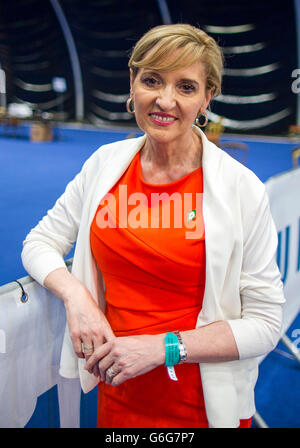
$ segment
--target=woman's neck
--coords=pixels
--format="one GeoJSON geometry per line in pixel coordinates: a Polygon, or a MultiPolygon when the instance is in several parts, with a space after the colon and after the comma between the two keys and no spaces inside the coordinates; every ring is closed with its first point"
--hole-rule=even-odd
{"type": "Polygon", "coordinates": [[[156,142],[147,137],[144,146],[141,151],[141,158],[146,164],[150,163],[160,169],[169,170],[175,167],[190,167],[193,169],[201,167],[202,151],[202,143],[200,138],[196,135],[192,134],[188,141],[178,142],[178,140],[166,143],[156,142]]]}
{"type": "Polygon", "coordinates": [[[178,142],[178,140],[166,143],[153,141],[148,136],[141,151],[141,162],[144,178],[149,181],[154,180],[161,181],[161,183],[168,181],[174,181],[188,174],[201,166],[202,156],[202,144],[201,139],[196,134],[192,133],[189,138],[184,141],[178,142]]]}

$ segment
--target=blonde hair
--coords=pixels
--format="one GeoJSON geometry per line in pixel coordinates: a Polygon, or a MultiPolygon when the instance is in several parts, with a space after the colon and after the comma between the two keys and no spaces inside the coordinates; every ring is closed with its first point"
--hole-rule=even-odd
{"type": "Polygon", "coordinates": [[[199,61],[204,64],[206,72],[206,88],[212,91],[214,97],[218,96],[221,92],[222,75],[223,65],[223,55],[221,50],[216,41],[202,30],[188,24],[173,24],[171,25],[163,25],[152,28],[138,41],[133,49],[128,65],[132,70],[134,80],[138,72],[139,68],[151,68],[155,70],[169,71],[187,67],[199,61]],[[169,58],[176,50],[180,50],[176,58],[169,58]]]}

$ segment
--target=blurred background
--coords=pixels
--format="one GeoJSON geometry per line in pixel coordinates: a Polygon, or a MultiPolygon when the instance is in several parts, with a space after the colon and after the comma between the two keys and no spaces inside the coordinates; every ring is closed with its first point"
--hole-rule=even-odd
{"type": "MultiPolygon", "coordinates": [[[[1,246],[0,269],[0,296],[6,293],[8,284],[27,275],[20,260],[22,242],[29,231],[54,203],[87,158],[102,144],[140,135],[133,116],[126,111],[126,102],[129,96],[128,59],[134,44],[151,27],[165,23],[189,23],[200,27],[217,40],[224,52],[225,64],[222,94],[213,101],[208,112],[209,122],[205,131],[209,138],[256,173],[264,183],[284,173],[298,172],[300,140],[300,1],[254,0],[247,2],[232,0],[147,0],[20,0],[0,0],[0,242],[1,246]]],[[[288,346],[281,340],[277,348],[262,362],[256,390],[257,409],[267,427],[300,427],[299,360],[293,351],[297,346],[300,324],[298,300],[285,332],[294,346],[288,346]]],[[[292,267],[288,256],[295,252],[298,262],[293,272],[293,299],[300,289],[300,201],[290,207],[295,211],[295,220],[278,227],[280,245],[277,259],[286,287],[292,267]],[[289,252],[288,240],[291,228],[299,238],[289,252]]],[[[37,401],[31,413],[24,420],[26,427],[60,427],[57,388],[55,384],[32,399],[37,401]]],[[[81,397],[80,427],[94,427],[96,423],[96,389],[81,397]]],[[[9,355],[0,345],[0,361],[9,355]]],[[[252,427],[260,426],[255,420],[252,427]]]]}
{"type": "Polygon", "coordinates": [[[129,93],[128,57],[136,41],[151,27],[168,22],[185,22],[198,26],[214,37],[223,49],[226,60],[223,84],[223,93],[213,102],[210,118],[215,122],[220,115],[226,117],[226,131],[283,135],[288,132],[289,126],[296,123],[297,99],[291,88],[293,70],[297,68],[298,56],[295,1],[289,0],[284,2],[277,0],[253,0],[249,3],[236,0],[200,0],[170,1],[108,0],[0,0],[0,64],[6,75],[7,103],[25,104],[33,114],[47,112],[64,121],[88,123],[95,125],[110,124],[134,125],[134,118],[126,112],[125,104],[129,93]],[[55,91],[54,79],[63,78],[65,85],[62,92],[55,91]]]}

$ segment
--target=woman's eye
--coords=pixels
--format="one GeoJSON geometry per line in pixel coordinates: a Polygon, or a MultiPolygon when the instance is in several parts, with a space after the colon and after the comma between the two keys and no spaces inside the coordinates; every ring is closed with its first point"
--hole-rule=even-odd
{"type": "Polygon", "coordinates": [[[143,78],[142,81],[145,84],[150,87],[155,87],[158,82],[155,78],[151,77],[145,77],[147,78],[143,78]]]}
{"type": "Polygon", "coordinates": [[[180,86],[182,87],[181,88],[184,93],[190,93],[195,91],[195,86],[192,84],[184,84],[180,86]]]}

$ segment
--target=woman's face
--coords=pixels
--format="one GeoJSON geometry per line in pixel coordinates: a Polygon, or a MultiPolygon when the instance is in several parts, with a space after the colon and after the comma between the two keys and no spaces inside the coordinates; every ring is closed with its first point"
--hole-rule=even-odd
{"type": "Polygon", "coordinates": [[[161,143],[170,143],[176,139],[185,138],[188,134],[192,132],[192,126],[198,113],[206,110],[212,96],[211,92],[206,90],[206,78],[204,66],[201,62],[197,62],[188,67],[167,72],[143,68],[140,68],[133,82],[131,72],[131,96],[134,102],[134,106],[137,124],[154,142],[161,143]]]}

